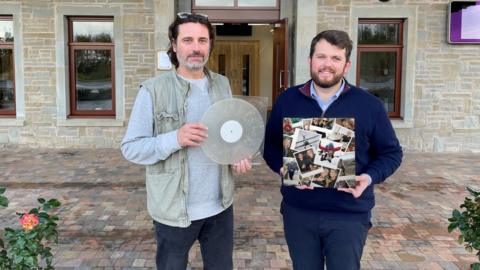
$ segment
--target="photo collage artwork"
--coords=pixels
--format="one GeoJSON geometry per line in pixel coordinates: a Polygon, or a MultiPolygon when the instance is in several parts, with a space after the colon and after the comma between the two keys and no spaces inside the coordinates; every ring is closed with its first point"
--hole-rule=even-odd
{"type": "Polygon", "coordinates": [[[316,188],[324,188],[355,187],[356,183],[355,178],[355,118],[283,118],[283,163],[282,176],[284,185],[289,185],[306,186],[316,188]]]}

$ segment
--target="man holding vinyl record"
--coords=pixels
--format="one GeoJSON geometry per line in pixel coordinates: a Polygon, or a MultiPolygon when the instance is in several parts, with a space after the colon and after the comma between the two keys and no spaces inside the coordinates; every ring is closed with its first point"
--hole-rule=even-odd
{"type": "MultiPolygon", "coordinates": [[[[309,61],[311,80],[301,85],[291,87],[281,94],[274,105],[266,127],[264,153],[264,158],[272,171],[279,172],[282,166],[282,124],[284,118],[320,118],[339,119],[343,118],[354,119],[355,127],[346,127],[333,123],[338,130],[355,131],[355,177],[356,184],[349,187],[327,188],[282,185],[281,190],[283,197],[281,208],[283,218],[285,235],[294,269],[299,270],[322,270],[326,266],[328,270],[359,270],[361,258],[368,232],[371,227],[371,209],[375,206],[374,185],[382,183],[400,166],[402,159],[402,150],[383,104],[380,100],[366,91],[348,83],[344,78],[351,64],[349,59],[353,44],[346,32],[334,30],[328,30],[320,33],[313,38],[310,49],[309,61]]],[[[339,178],[336,169],[330,169],[329,178],[339,178]]],[[[322,145],[312,145],[313,149],[319,149],[322,145]]],[[[328,163],[328,167],[336,165],[328,163]]]]}
{"type": "Polygon", "coordinates": [[[251,160],[247,158],[233,165],[220,165],[210,160],[199,147],[207,136],[207,127],[198,122],[210,105],[220,100],[231,97],[231,91],[228,79],[209,70],[205,67],[212,49],[215,36],[213,27],[205,15],[190,13],[179,13],[169,28],[170,46],[168,54],[176,69],[143,82],[139,91],[133,107],[127,131],[121,145],[122,154],[129,161],[146,166],[147,209],[154,222],[157,244],[156,263],[157,269],[186,270],[189,251],[195,240],[199,241],[205,269],[232,269],[233,239],[233,197],[234,187],[232,169],[238,173],[244,173],[251,169],[251,160]]]}

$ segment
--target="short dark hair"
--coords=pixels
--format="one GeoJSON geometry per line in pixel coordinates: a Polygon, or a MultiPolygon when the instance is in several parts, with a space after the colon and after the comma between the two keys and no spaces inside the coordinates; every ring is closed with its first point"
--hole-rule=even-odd
{"type": "Polygon", "coordinates": [[[339,30],[327,30],[321,32],[315,36],[312,40],[310,48],[310,57],[311,59],[315,51],[315,45],[323,39],[335,46],[345,50],[346,61],[349,61],[353,45],[353,43],[346,32],[339,30]]]}
{"type": "Polygon", "coordinates": [[[203,25],[207,27],[209,33],[210,45],[210,52],[212,51],[214,43],[215,35],[214,28],[208,19],[206,15],[194,13],[182,12],[183,13],[178,13],[174,21],[170,24],[168,33],[169,37],[170,43],[167,53],[169,57],[171,62],[173,63],[176,68],[178,68],[179,64],[177,56],[173,49],[173,44],[176,40],[178,36],[178,30],[180,25],[186,23],[198,23],[203,25]]]}

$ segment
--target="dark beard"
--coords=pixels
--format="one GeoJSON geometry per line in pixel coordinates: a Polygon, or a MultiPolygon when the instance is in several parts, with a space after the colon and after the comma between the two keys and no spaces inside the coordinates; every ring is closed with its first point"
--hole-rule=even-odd
{"type": "Polygon", "coordinates": [[[311,70],[311,77],[315,84],[321,87],[322,88],[329,88],[335,85],[342,80],[343,76],[344,75],[335,75],[335,77],[330,81],[320,81],[320,80],[317,74],[311,70]]]}

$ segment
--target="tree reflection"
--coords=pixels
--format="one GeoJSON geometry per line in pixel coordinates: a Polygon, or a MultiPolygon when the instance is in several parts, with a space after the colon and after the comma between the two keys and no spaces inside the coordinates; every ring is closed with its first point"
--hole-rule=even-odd
{"type": "Polygon", "coordinates": [[[75,34],[74,39],[74,41],[79,42],[95,42],[106,43],[110,43],[112,42],[112,38],[111,34],[103,32],[98,34],[94,34],[88,33],[90,34],[86,35],[75,34]]]}

